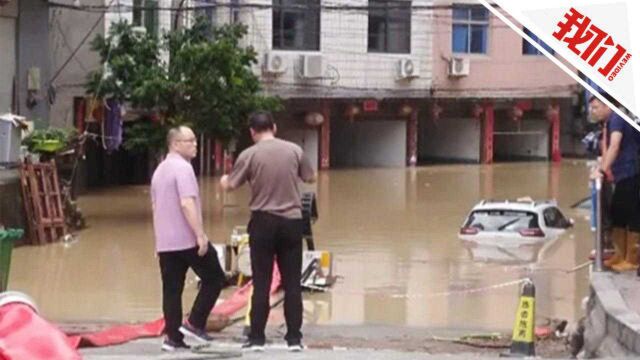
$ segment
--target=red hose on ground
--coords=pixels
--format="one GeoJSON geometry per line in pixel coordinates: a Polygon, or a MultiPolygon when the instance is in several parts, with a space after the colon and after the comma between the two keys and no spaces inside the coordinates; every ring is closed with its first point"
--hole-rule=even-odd
{"type": "Polygon", "coordinates": [[[0,360],[22,360],[26,359],[35,360],[66,359],[70,360],[81,359],[74,345],[66,335],[56,327],[40,317],[31,306],[19,302],[11,302],[0,307],[0,360]]]}
{"type": "MultiPolygon", "coordinates": [[[[136,339],[148,337],[157,337],[162,335],[164,328],[164,318],[160,319],[140,325],[127,325],[117,326],[98,332],[70,336],[69,341],[75,348],[84,347],[101,347],[125,343],[136,339]]],[[[225,315],[229,317],[247,305],[251,292],[252,282],[250,282],[236,291],[227,299],[222,303],[214,307],[211,314],[225,315]]],[[[270,291],[272,295],[277,291],[280,285],[280,273],[275,265],[272,280],[270,291]]]]}

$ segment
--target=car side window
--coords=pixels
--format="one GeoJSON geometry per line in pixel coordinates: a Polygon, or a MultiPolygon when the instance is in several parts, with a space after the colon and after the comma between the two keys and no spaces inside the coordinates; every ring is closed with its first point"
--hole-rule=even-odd
{"type": "Polygon", "coordinates": [[[543,215],[545,223],[547,227],[556,228],[566,228],[569,222],[565,219],[561,212],[557,208],[548,208],[544,210],[543,215]]]}

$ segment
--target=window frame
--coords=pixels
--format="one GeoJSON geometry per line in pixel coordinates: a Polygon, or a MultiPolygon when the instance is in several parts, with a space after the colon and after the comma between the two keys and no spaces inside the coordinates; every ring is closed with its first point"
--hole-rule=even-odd
{"type": "MultiPolygon", "coordinates": [[[[198,10],[196,11],[196,15],[203,16],[208,19],[208,20],[212,26],[215,26],[217,22],[217,8],[215,7],[206,7],[208,8],[198,10]]],[[[207,4],[205,5],[214,5],[216,4],[216,0],[200,0],[205,3],[207,4]]]]}
{"type": "Polygon", "coordinates": [[[160,31],[159,26],[159,0],[133,0],[132,21],[132,25],[135,26],[143,27],[146,29],[147,33],[152,34],[157,37],[160,31]],[[141,7],[144,8],[148,7],[152,7],[155,9],[140,9],[141,7]],[[149,15],[151,15],[153,20],[151,22],[149,19],[149,15]]]}
{"type": "MultiPolygon", "coordinates": [[[[311,7],[307,9],[287,9],[287,5],[283,5],[283,3],[293,0],[273,0],[272,3],[273,8],[272,13],[272,49],[280,51],[308,51],[312,52],[317,51],[321,51],[321,38],[322,22],[321,0],[314,0],[318,4],[311,4],[311,7]],[[317,17],[317,29],[311,29],[315,32],[314,37],[315,43],[310,46],[296,47],[298,46],[285,46],[284,15],[287,11],[300,14],[300,13],[307,14],[312,12],[314,7],[318,8],[313,15],[317,17]],[[279,24],[276,24],[276,13],[277,11],[281,12],[278,16],[279,20],[279,24]],[[276,39],[279,34],[279,44],[276,46],[276,39]],[[276,26],[278,26],[278,31],[276,31],[276,26]]],[[[309,31],[309,21],[305,25],[304,32],[309,31]]]]}
{"type": "Polygon", "coordinates": [[[452,8],[451,17],[452,21],[451,30],[451,49],[453,54],[481,55],[485,55],[489,54],[489,38],[491,23],[491,16],[488,10],[481,5],[465,4],[454,4],[452,8]],[[463,25],[467,27],[467,43],[465,47],[465,51],[456,51],[454,44],[455,34],[454,27],[463,25]],[[483,52],[472,52],[472,30],[474,26],[483,26],[484,32],[484,37],[483,52]],[[487,19],[479,20],[474,20],[472,14],[473,9],[482,9],[487,19]],[[462,19],[456,18],[455,11],[458,10],[466,10],[467,14],[467,19],[462,19]]]}
{"type": "MultiPolygon", "coordinates": [[[[388,0],[369,0],[368,5],[368,15],[367,38],[367,53],[390,54],[412,54],[412,19],[412,1],[401,1],[404,7],[406,4],[407,9],[404,8],[399,6],[395,7],[389,7],[390,4],[397,4],[401,3],[388,0]],[[391,11],[402,11],[407,10],[408,18],[406,22],[407,32],[405,35],[407,42],[407,48],[399,51],[393,51],[389,50],[389,39],[393,37],[391,28],[389,24],[392,17],[391,11]],[[379,11],[384,11],[384,19],[385,28],[383,49],[371,48],[372,43],[371,40],[372,36],[371,31],[372,10],[379,11]],[[384,7],[371,8],[372,1],[373,2],[381,3],[384,7]]],[[[396,21],[395,23],[400,23],[400,21],[396,21]]]]}
{"type": "Polygon", "coordinates": [[[241,8],[240,7],[239,0],[231,0],[230,3],[230,17],[229,21],[231,24],[235,24],[240,23],[240,12],[241,8]]]}
{"type": "MultiPolygon", "coordinates": [[[[526,38],[522,37],[522,56],[544,56],[544,54],[537,49],[534,45],[529,43],[526,38]],[[532,53],[524,51],[527,49],[532,50],[532,53]]],[[[543,41],[535,35],[535,34],[525,27],[521,28],[525,34],[529,36],[533,40],[547,50],[551,55],[555,55],[555,51],[548,45],[543,41]]]]}

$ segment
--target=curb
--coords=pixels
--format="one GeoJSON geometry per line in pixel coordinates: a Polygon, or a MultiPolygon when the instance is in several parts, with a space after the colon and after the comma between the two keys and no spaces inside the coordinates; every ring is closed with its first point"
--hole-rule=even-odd
{"type": "Polygon", "coordinates": [[[604,272],[592,272],[590,288],[595,299],[595,306],[599,306],[604,310],[605,316],[605,334],[615,339],[625,348],[631,352],[640,355],[640,315],[629,309],[618,288],[613,281],[613,276],[620,276],[615,274],[604,272]]]}

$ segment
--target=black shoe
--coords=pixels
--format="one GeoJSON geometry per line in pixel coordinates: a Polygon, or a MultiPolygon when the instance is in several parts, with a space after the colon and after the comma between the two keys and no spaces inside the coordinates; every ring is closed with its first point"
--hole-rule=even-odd
{"type": "Polygon", "coordinates": [[[260,343],[252,340],[247,340],[242,346],[242,350],[250,352],[263,352],[264,350],[264,343],[260,343]]]}
{"type": "Polygon", "coordinates": [[[198,329],[193,326],[188,322],[186,322],[180,327],[179,331],[186,336],[188,336],[202,343],[207,343],[213,341],[213,337],[209,336],[205,330],[198,329]]]}
{"type": "Polygon", "coordinates": [[[302,344],[300,340],[295,340],[293,341],[287,341],[287,347],[289,352],[301,352],[304,350],[304,346],[302,344]]]}
{"type": "Polygon", "coordinates": [[[178,341],[174,341],[168,338],[165,338],[161,347],[162,351],[173,352],[181,350],[190,350],[191,348],[190,346],[186,344],[183,340],[178,341]]]}

